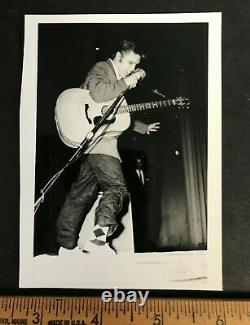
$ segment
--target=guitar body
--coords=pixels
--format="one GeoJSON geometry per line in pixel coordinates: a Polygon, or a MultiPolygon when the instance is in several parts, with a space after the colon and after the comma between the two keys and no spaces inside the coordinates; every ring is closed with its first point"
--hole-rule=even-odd
{"type": "MultiPolygon", "coordinates": [[[[92,99],[87,90],[78,88],[74,88],[63,91],[59,96],[56,103],[55,112],[55,119],[58,132],[61,139],[67,146],[77,148],[88,133],[92,130],[95,125],[96,120],[98,120],[113,102],[115,100],[103,103],[97,103],[92,99]]],[[[110,124],[102,126],[95,136],[98,137],[105,128],[105,135],[115,136],[119,135],[130,126],[130,113],[125,114],[117,114],[110,124]]]]}

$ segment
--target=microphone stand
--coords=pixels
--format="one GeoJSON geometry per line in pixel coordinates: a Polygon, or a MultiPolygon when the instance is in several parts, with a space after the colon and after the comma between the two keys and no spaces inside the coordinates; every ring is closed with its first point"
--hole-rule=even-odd
{"type": "Polygon", "coordinates": [[[41,195],[40,196],[36,201],[34,205],[34,212],[35,214],[40,206],[40,204],[44,202],[45,196],[49,190],[59,177],[64,171],[64,170],[81,157],[88,147],[93,138],[102,125],[107,123],[108,121],[108,117],[112,115],[115,116],[124,98],[123,97],[127,89],[121,93],[116,99],[114,102],[95,125],[91,131],[87,133],[87,134],[83,140],[77,148],[75,152],[66,163],[64,167],[59,170],[46,184],[40,191],[41,195]]]}

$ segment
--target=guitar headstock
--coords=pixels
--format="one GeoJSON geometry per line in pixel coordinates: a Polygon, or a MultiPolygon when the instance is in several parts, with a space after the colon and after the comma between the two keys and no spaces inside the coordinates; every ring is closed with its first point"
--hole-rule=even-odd
{"type": "Polygon", "coordinates": [[[175,100],[175,105],[179,107],[177,108],[181,110],[184,109],[189,109],[190,107],[190,99],[186,97],[176,97],[175,100]]]}

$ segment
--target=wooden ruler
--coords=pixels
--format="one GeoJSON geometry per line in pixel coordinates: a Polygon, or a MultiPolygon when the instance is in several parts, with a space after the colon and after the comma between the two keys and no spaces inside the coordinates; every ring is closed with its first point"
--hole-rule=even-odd
{"type": "Polygon", "coordinates": [[[149,298],[144,306],[139,307],[138,303],[130,303],[126,301],[122,303],[117,303],[113,302],[105,303],[99,298],[91,297],[12,297],[0,297],[0,324],[37,324],[60,325],[124,325],[128,324],[153,325],[185,325],[194,324],[205,325],[209,324],[218,325],[237,325],[250,324],[250,300],[235,300],[195,299],[149,298]]]}

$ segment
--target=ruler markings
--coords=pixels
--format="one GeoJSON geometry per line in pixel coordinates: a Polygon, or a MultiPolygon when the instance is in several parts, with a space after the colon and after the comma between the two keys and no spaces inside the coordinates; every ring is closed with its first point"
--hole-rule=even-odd
{"type": "Polygon", "coordinates": [[[228,316],[231,315],[231,308],[230,301],[227,301],[227,305],[228,311],[227,309],[228,316]]]}
{"type": "Polygon", "coordinates": [[[89,301],[87,298],[86,303],[86,313],[85,314],[87,319],[88,317],[88,311],[89,301]]]}
{"type": "MultiPolygon", "coordinates": [[[[67,311],[66,306],[71,307],[71,320],[74,320],[74,309],[79,315],[85,303],[86,323],[91,325],[94,320],[94,324],[102,325],[118,325],[120,316],[126,324],[134,323],[138,324],[143,319],[148,319],[147,324],[154,324],[165,325],[176,319],[176,325],[181,324],[187,324],[226,325],[245,324],[250,321],[249,306],[250,301],[209,299],[211,300],[195,299],[173,299],[151,298],[146,302],[145,306],[140,306],[136,303],[131,303],[127,302],[121,303],[108,303],[109,323],[103,323],[103,317],[104,307],[108,305],[97,298],[71,298],[22,297],[7,297],[1,299],[0,304],[0,325],[8,318],[1,318],[9,315],[9,322],[13,319],[16,322],[25,320],[22,314],[27,316],[28,323],[34,321],[38,321],[35,324],[45,325],[48,318],[56,324],[58,318],[62,313],[62,309],[65,316],[58,320],[58,324],[76,324],[80,323],[79,316],[71,323],[66,319],[67,311]],[[127,323],[124,319],[128,316],[127,323]],[[92,319],[92,313],[96,318],[92,319]],[[203,323],[202,319],[208,320],[203,323]],[[116,324],[113,319],[117,319],[116,324]],[[1,312],[6,312],[2,315],[1,316],[1,312]],[[98,309],[98,314],[95,313],[98,309]]],[[[8,323],[12,325],[17,323],[8,323]]]]}
{"type": "Polygon", "coordinates": [[[187,307],[186,301],[184,301],[184,309],[185,317],[187,315],[187,311],[186,307],[187,307]]]}
{"type": "Polygon", "coordinates": [[[81,306],[81,301],[79,298],[78,307],[78,313],[80,316],[81,312],[81,308],[82,304],[81,306]]]}
{"type": "Polygon", "coordinates": [[[11,306],[11,298],[9,298],[9,305],[8,307],[10,310],[11,306]]]}
{"type": "Polygon", "coordinates": [[[218,314],[218,305],[217,302],[216,304],[214,300],[213,304],[215,308],[215,313],[217,317],[218,314]]]}
{"type": "Polygon", "coordinates": [[[66,310],[66,302],[64,298],[62,305],[62,311],[65,316],[66,310]]]}
{"type": "Polygon", "coordinates": [[[79,305],[78,314],[82,313],[80,312],[83,311],[83,305],[84,307],[83,302],[85,300],[82,299],[80,303],[79,301],[79,305]]]}
{"type": "Polygon", "coordinates": [[[239,318],[241,321],[242,317],[242,302],[240,302],[239,309],[239,318]]]}
{"type": "Polygon", "coordinates": [[[238,300],[236,305],[235,303],[235,316],[236,316],[240,317],[239,316],[240,309],[239,302],[238,300]]]}
{"type": "MultiPolygon", "coordinates": [[[[44,298],[42,301],[42,306],[40,320],[40,325],[44,324],[43,323],[43,310],[44,302],[43,304],[44,298]]],[[[39,300],[39,308],[40,306],[40,298],[39,300]]]]}
{"type": "Polygon", "coordinates": [[[230,314],[232,318],[233,316],[233,308],[231,300],[230,302],[230,314]]]}
{"type": "Polygon", "coordinates": [[[237,303],[235,304],[234,305],[234,314],[237,314],[237,308],[238,310],[237,306],[238,308],[238,303],[237,303]]]}
{"type": "Polygon", "coordinates": [[[221,304],[220,301],[218,305],[219,309],[219,313],[221,314],[222,312],[221,308],[221,304]]]}
{"type": "Polygon", "coordinates": [[[29,300],[27,299],[26,313],[26,316],[28,316],[29,310],[29,300]]]}
{"type": "Polygon", "coordinates": [[[188,310],[189,315],[191,313],[190,304],[189,300],[187,300],[188,310]]]}
{"type": "Polygon", "coordinates": [[[55,309],[56,317],[58,317],[58,300],[57,297],[53,306],[55,307],[52,309],[55,309]]]}
{"type": "Polygon", "coordinates": [[[83,299],[82,308],[83,312],[85,309],[85,299],[83,299]]]}
{"type": "Polygon", "coordinates": [[[247,317],[247,301],[242,301],[242,312],[244,315],[245,316],[246,315],[247,317]]]}
{"type": "Polygon", "coordinates": [[[54,312],[55,308],[55,299],[53,299],[52,309],[54,312]]]}
{"type": "Polygon", "coordinates": [[[195,300],[195,313],[198,318],[200,311],[200,302],[197,300],[195,300]]]}
{"type": "Polygon", "coordinates": [[[210,301],[211,314],[214,315],[215,312],[214,307],[213,301],[210,301]]]}
{"type": "Polygon", "coordinates": [[[113,313],[114,309],[114,301],[112,301],[111,304],[111,310],[113,313]]]}
{"type": "Polygon", "coordinates": [[[104,303],[104,310],[106,313],[106,303],[104,303]]]}
{"type": "Polygon", "coordinates": [[[250,319],[249,305],[247,303],[246,305],[246,310],[248,319],[250,319]]]}
{"type": "Polygon", "coordinates": [[[210,319],[210,311],[208,309],[208,304],[207,299],[204,303],[204,310],[206,310],[206,312],[208,315],[208,319],[210,319]]]}
{"type": "Polygon", "coordinates": [[[201,300],[200,305],[200,314],[199,312],[200,317],[202,317],[204,308],[203,300],[202,302],[201,300]]]}
{"type": "Polygon", "coordinates": [[[15,306],[15,299],[14,297],[13,301],[11,315],[12,320],[13,319],[15,306]]]}
{"type": "Polygon", "coordinates": [[[225,302],[226,308],[226,313],[229,314],[229,310],[228,301],[225,302]]]}
{"type": "Polygon", "coordinates": [[[130,321],[133,322],[134,320],[133,309],[131,305],[130,312],[130,321]]]}
{"type": "Polygon", "coordinates": [[[103,315],[103,304],[101,304],[101,308],[100,321],[100,325],[104,324],[102,323],[103,315]]]}
{"type": "Polygon", "coordinates": [[[38,311],[37,310],[37,300],[35,298],[34,308],[34,312],[38,311]]]}
{"type": "Polygon", "coordinates": [[[178,299],[176,302],[176,318],[179,319],[179,308],[178,299]]]}
{"type": "MultiPolygon", "coordinates": [[[[115,306],[116,318],[118,318],[118,305],[116,304],[115,306]]],[[[120,307],[121,308],[121,304],[120,307]]],[[[121,309],[119,310],[121,311],[121,309]]]]}
{"type": "Polygon", "coordinates": [[[97,311],[99,311],[100,310],[99,299],[97,301],[97,311]]]}
{"type": "Polygon", "coordinates": [[[22,308],[23,298],[21,296],[19,307],[19,312],[21,312],[22,308]]]}
{"type": "Polygon", "coordinates": [[[169,310],[169,315],[171,318],[172,312],[172,303],[173,302],[169,301],[169,306],[168,304],[169,310]]]}
{"type": "Polygon", "coordinates": [[[242,303],[243,313],[246,313],[246,307],[247,303],[243,301],[242,303]]]}
{"type": "Polygon", "coordinates": [[[17,300],[16,298],[15,309],[18,310],[19,302],[18,298],[17,300]]]}
{"type": "Polygon", "coordinates": [[[122,312],[122,308],[123,304],[119,304],[119,311],[122,312]]]}
{"type": "Polygon", "coordinates": [[[233,319],[234,311],[234,310],[232,302],[230,303],[231,309],[231,316],[233,319]]]}
{"type": "Polygon", "coordinates": [[[72,300],[73,299],[69,300],[71,304],[69,304],[70,306],[70,320],[74,319],[73,318],[73,305],[72,300]]]}
{"type": "Polygon", "coordinates": [[[192,307],[192,320],[194,324],[196,322],[195,319],[194,307],[193,304],[194,304],[193,300],[191,301],[192,307]]]}
{"type": "Polygon", "coordinates": [[[164,310],[166,314],[167,312],[167,301],[166,300],[162,300],[164,301],[164,310]]]}
{"type": "Polygon", "coordinates": [[[245,313],[248,320],[250,320],[250,315],[248,309],[249,306],[246,302],[245,307],[245,313]]]}
{"type": "Polygon", "coordinates": [[[7,311],[8,299],[6,299],[5,306],[4,310],[5,308],[5,311],[7,311]]]}
{"type": "Polygon", "coordinates": [[[59,308],[61,313],[63,311],[65,303],[65,301],[66,300],[62,299],[60,301],[60,307],[59,308]]]}
{"type": "Polygon", "coordinates": [[[164,319],[163,306],[163,302],[161,299],[161,325],[164,325],[164,319]]]}
{"type": "Polygon", "coordinates": [[[224,302],[222,302],[223,308],[223,313],[224,321],[224,325],[226,325],[226,318],[225,309],[224,302]]]}
{"type": "Polygon", "coordinates": [[[153,301],[149,300],[149,311],[152,312],[152,302],[153,301]]]}

